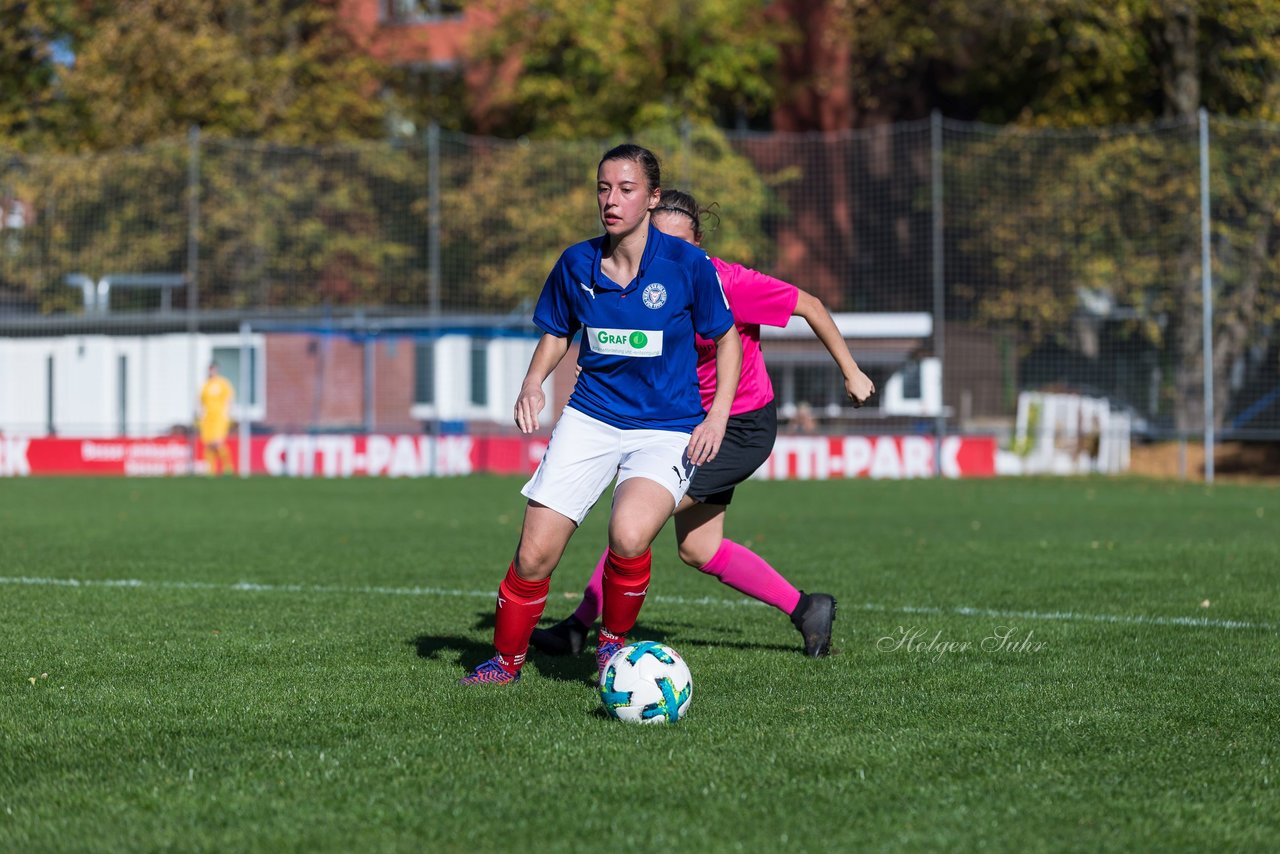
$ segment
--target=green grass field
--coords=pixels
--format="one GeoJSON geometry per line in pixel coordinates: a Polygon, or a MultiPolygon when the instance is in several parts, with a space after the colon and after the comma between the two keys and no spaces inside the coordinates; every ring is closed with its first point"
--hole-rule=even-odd
{"type": "MultiPolygon", "coordinates": [[[[1274,850],[1280,846],[1280,490],[1093,479],[950,482],[753,483],[742,489],[728,519],[730,536],[757,549],[801,587],[839,596],[835,656],[808,661],[788,620],[677,562],[670,530],[660,537],[649,599],[633,637],[661,639],[683,652],[696,682],[690,716],[675,727],[643,727],[611,721],[600,713],[591,655],[571,660],[532,656],[518,687],[459,689],[455,680],[490,654],[493,594],[514,548],[522,511],[518,480],[481,477],[451,480],[0,480],[0,851],[287,850],[1089,850],[1274,850]]],[[[597,508],[574,540],[553,582],[546,623],[567,615],[603,544],[604,508],[597,508]]]]}

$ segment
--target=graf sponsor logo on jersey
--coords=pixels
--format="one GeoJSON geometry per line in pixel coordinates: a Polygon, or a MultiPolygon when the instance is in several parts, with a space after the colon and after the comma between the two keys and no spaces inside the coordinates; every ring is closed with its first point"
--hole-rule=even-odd
{"type": "Polygon", "coordinates": [[[644,290],[642,294],[642,300],[644,305],[651,309],[658,309],[665,305],[667,298],[667,291],[664,285],[660,283],[650,283],[644,290]]]}
{"type": "Polygon", "coordinates": [[[663,330],[604,329],[588,327],[586,337],[589,346],[592,351],[601,354],[634,357],[655,357],[662,355],[663,339],[663,330]]]}

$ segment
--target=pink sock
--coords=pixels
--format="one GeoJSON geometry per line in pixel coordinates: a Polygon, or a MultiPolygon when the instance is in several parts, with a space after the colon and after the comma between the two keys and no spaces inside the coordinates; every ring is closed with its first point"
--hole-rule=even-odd
{"type": "Polygon", "coordinates": [[[714,576],[723,583],[749,596],[779,609],[789,616],[794,611],[800,600],[800,592],[762,558],[750,550],[725,538],[713,558],[699,570],[714,576]]]}
{"type": "Polygon", "coordinates": [[[589,627],[594,624],[601,614],[603,597],[602,590],[604,568],[608,553],[607,548],[602,554],[584,591],[582,601],[573,615],[582,624],[589,627]]]}

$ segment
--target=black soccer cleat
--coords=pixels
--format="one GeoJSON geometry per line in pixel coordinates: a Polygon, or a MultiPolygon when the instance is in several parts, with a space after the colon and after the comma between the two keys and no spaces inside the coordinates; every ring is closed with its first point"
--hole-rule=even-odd
{"type": "Polygon", "coordinates": [[[547,629],[535,629],[530,638],[530,644],[539,651],[545,654],[555,656],[580,655],[585,648],[589,628],[572,615],[547,629]]]}
{"type": "Polygon", "coordinates": [[[803,636],[805,655],[815,658],[828,656],[831,649],[832,626],[836,613],[836,601],[833,596],[824,593],[802,594],[796,610],[791,616],[792,623],[803,636]]]}

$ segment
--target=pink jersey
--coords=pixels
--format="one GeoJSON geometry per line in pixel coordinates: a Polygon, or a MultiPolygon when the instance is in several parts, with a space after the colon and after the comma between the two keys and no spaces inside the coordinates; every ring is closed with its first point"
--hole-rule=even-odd
{"type": "MultiPolygon", "coordinates": [[[[791,284],[737,264],[729,264],[714,256],[711,260],[719,276],[742,341],[743,357],[739,383],[730,414],[735,415],[761,408],[774,398],[772,385],[766,369],[760,342],[760,325],[786,326],[798,302],[799,290],[791,284]]],[[[698,337],[696,341],[698,353],[697,369],[703,408],[709,410],[715,395],[716,366],[714,342],[698,337]]]]}

